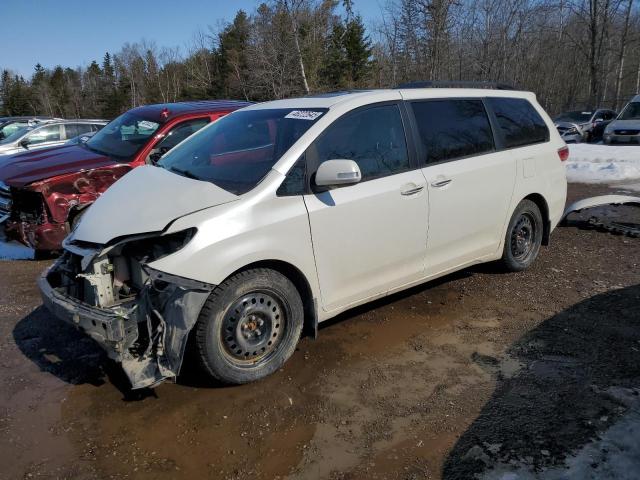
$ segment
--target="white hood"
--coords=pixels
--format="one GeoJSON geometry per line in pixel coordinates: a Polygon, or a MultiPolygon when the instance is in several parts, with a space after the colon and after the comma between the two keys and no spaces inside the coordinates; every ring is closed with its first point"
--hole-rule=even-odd
{"type": "Polygon", "coordinates": [[[168,224],[177,218],[195,211],[237,200],[239,197],[220,188],[209,182],[190,179],[170,172],[160,167],[142,166],[135,169],[125,175],[100,196],[84,215],[76,229],[72,232],[67,241],[76,240],[104,244],[115,238],[130,235],[162,231],[168,224]]]}

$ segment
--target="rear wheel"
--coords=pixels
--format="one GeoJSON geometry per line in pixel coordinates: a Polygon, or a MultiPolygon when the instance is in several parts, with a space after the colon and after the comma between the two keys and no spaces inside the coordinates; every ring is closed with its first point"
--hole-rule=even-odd
{"type": "Polygon", "coordinates": [[[509,271],[521,271],[529,267],[538,255],[542,241],[543,233],[543,222],[542,215],[538,206],[532,201],[525,199],[516,208],[510,220],[506,235],[502,259],[503,266],[509,271]]]}
{"type": "Polygon", "coordinates": [[[195,330],[198,356],[205,371],[215,378],[226,383],[241,384],[262,378],[276,371],[293,353],[301,334],[303,325],[303,304],[297,289],[288,278],[274,270],[261,268],[249,270],[233,275],[213,291],[201,311],[195,330]]]}

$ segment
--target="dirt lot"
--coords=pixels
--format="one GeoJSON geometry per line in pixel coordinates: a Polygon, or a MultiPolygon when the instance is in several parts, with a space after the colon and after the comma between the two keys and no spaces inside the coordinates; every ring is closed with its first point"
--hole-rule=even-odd
{"type": "MultiPolygon", "coordinates": [[[[51,317],[41,306],[33,280],[48,262],[0,261],[0,478],[129,478],[302,479],[471,478],[484,471],[485,478],[558,478],[559,472],[571,472],[577,478],[636,478],[640,473],[640,452],[636,451],[640,425],[640,239],[617,236],[593,230],[580,220],[558,229],[530,272],[502,275],[489,265],[473,268],[348,313],[320,329],[319,340],[304,339],[291,360],[275,375],[258,383],[237,387],[214,386],[193,375],[148,391],[130,393],[124,379],[92,341],[51,317]]],[[[607,190],[601,187],[571,185],[570,196],[578,199],[607,190]]],[[[627,209],[639,223],[640,213],[627,209]]]]}

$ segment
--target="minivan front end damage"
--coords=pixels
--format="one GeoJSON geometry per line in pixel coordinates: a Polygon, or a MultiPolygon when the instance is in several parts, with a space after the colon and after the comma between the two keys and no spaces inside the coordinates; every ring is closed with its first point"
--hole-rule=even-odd
{"type": "Polygon", "coordinates": [[[109,357],[121,364],[134,389],[154,386],[163,380],[178,377],[186,347],[188,334],[195,324],[201,309],[214,286],[161,272],[151,268],[148,264],[183,247],[194,234],[194,229],[167,235],[140,236],[107,246],[68,244],[64,255],[38,280],[44,304],[56,317],[79,328],[96,341],[107,353],[109,357]]]}

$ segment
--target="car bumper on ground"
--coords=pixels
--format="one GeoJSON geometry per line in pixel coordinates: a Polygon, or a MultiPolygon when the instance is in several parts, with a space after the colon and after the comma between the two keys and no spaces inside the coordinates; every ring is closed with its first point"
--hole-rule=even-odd
{"type": "MultiPolygon", "coordinates": [[[[120,363],[134,389],[151,387],[169,378],[175,379],[179,373],[186,346],[188,334],[194,325],[202,307],[213,287],[190,288],[174,283],[163,281],[162,290],[150,292],[157,289],[150,283],[134,300],[106,308],[96,307],[63,293],[57,285],[61,283],[60,266],[66,260],[62,257],[40,276],[38,283],[44,306],[57,318],[81,330],[99,344],[106,352],[108,357],[120,363]]],[[[170,274],[162,277],[174,279],[170,274]]]]}

